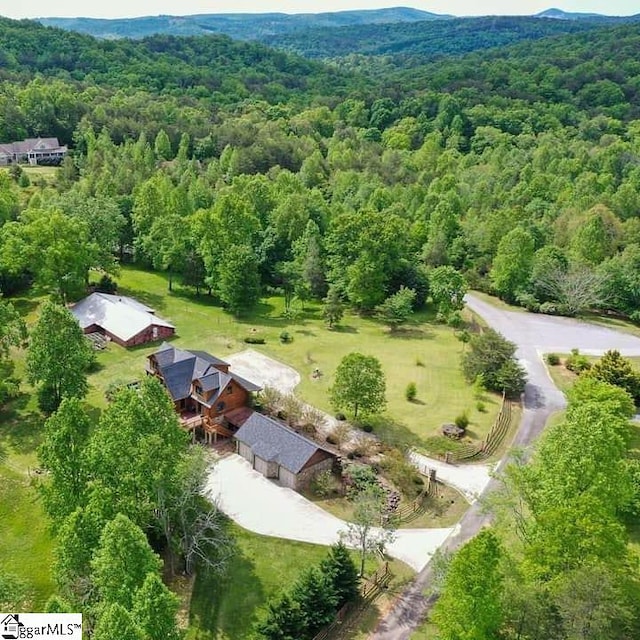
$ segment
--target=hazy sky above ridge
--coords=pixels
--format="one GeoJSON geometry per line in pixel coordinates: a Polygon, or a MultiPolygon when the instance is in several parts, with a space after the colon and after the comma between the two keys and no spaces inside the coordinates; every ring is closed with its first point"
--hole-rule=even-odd
{"type": "Polygon", "coordinates": [[[439,14],[468,15],[531,15],[554,6],[558,6],[565,11],[593,12],[608,15],[630,15],[640,12],[639,0],[565,0],[557,5],[553,1],[523,0],[507,2],[503,0],[486,0],[482,2],[467,0],[434,0],[427,3],[415,2],[392,2],[381,0],[213,0],[113,0],[107,1],[83,0],[0,0],[0,15],[12,18],[57,17],[101,17],[106,18],[163,15],[186,15],[202,13],[231,13],[235,12],[252,13],[277,12],[290,13],[313,13],[354,9],[370,9],[394,6],[409,6],[439,14]]]}

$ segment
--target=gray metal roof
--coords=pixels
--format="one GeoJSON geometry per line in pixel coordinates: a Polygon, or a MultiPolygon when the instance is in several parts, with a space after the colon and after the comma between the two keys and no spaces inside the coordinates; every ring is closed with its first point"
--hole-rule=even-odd
{"type": "Polygon", "coordinates": [[[249,392],[257,391],[262,388],[234,374],[224,372],[216,368],[215,364],[222,366],[229,366],[226,362],[217,358],[203,351],[189,351],[179,349],[165,342],[160,347],[154,354],[160,372],[173,399],[177,401],[191,396],[191,385],[193,381],[198,379],[204,392],[218,390],[206,403],[199,397],[198,401],[207,406],[213,406],[229,383],[233,380],[249,392]]]}
{"type": "Polygon", "coordinates": [[[74,305],[71,310],[82,329],[96,325],[125,341],[129,340],[145,329],[152,326],[158,326],[176,329],[172,324],[155,315],[152,309],[132,298],[116,295],[94,292],[74,305]]]}
{"type": "Polygon", "coordinates": [[[254,412],[244,423],[236,433],[234,437],[239,441],[251,447],[254,454],[265,461],[276,461],[283,467],[293,473],[299,473],[315,453],[320,450],[333,454],[316,443],[273,419],[258,413],[254,412]]]}

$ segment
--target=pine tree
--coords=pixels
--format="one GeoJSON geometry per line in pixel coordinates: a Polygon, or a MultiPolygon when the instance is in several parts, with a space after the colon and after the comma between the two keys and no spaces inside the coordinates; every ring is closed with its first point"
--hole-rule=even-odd
{"type": "Polygon", "coordinates": [[[321,563],[320,570],[330,578],[338,599],[337,606],[339,609],[348,602],[356,599],[359,592],[359,580],[357,568],[348,550],[344,544],[341,542],[332,546],[328,555],[321,563]]]}
{"type": "Polygon", "coordinates": [[[299,604],[307,630],[307,634],[301,637],[313,638],[316,633],[324,626],[329,624],[334,620],[337,609],[338,597],[330,576],[322,573],[318,568],[313,567],[302,575],[293,587],[292,598],[299,604]]]}
{"type": "Polygon", "coordinates": [[[306,622],[299,602],[293,598],[288,592],[284,592],[278,599],[268,603],[266,613],[263,619],[257,624],[256,628],[259,634],[266,640],[298,640],[304,636],[306,632],[306,622]]]}

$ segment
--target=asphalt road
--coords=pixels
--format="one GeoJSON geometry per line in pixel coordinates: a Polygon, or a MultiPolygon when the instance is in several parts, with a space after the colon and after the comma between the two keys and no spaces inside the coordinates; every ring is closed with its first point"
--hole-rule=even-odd
{"type": "MultiPolygon", "coordinates": [[[[492,327],[517,345],[517,356],[527,369],[528,381],[525,389],[523,418],[513,441],[513,447],[525,448],[531,445],[543,430],[550,415],[563,408],[565,404],[564,396],[554,385],[542,360],[542,354],[552,352],[567,353],[574,347],[589,355],[599,355],[610,349],[617,349],[625,356],[640,356],[640,338],[604,327],[572,319],[499,309],[473,295],[466,295],[467,306],[485,320],[492,327]]],[[[390,612],[379,624],[375,632],[370,636],[370,640],[408,640],[413,632],[421,623],[433,600],[425,595],[433,581],[433,569],[429,563],[417,576],[390,612]]],[[[490,516],[482,512],[481,500],[473,504],[461,520],[455,531],[440,548],[444,551],[454,551],[465,543],[490,522],[490,516]]],[[[492,480],[484,491],[483,496],[497,488],[499,482],[492,480]]],[[[507,463],[507,455],[496,468],[498,472],[507,463]]]]}

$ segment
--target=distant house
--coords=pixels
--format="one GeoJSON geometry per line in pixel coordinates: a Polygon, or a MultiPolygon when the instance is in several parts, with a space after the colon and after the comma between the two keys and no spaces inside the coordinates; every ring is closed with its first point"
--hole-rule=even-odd
{"type": "Polygon", "coordinates": [[[251,393],[259,391],[261,387],[229,371],[230,364],[204,351],[192,351],[182,350],[165,343],[154,353],[148,356],[147,374],[156,376],[162,381],[174,402],[176,410],[180,413],[183,426],[192,434],[193,440],[203,440],[208,444],[217,441],[219,437],[229,438],[252,412],[249,406],[251,402],[251,393]]]}
{"type": "Polygon", "coordinates": [[[335,454],[324,448],[315,442],[273,419],[254,411],[235,434],[238,453],[252,464],[253,468],[268,478],[277,479],[281,485],[298,491],[307,486],[316,475],[322,471],[331,469],[336,458],[335,454]]]}
{"type": "Polygon", "coordinates": [[[0,144],[0,165],[7,165],[25,163],[32,165],[44,164],[51,165],[59,164],[64,158],[68,151],[67,146],[60,145],[58,138],[32,138],[10,143],[0,144]]]}
{"type": "Polygon", "coordinates": [[[71,310],[85,334],[97,332],[101,333],[122,346],[129,347],[160,339],[165,339],[174,335],[176,327],[156,315],[153,309],[129,297],[95,292],[74,305],[71,310]]]}

